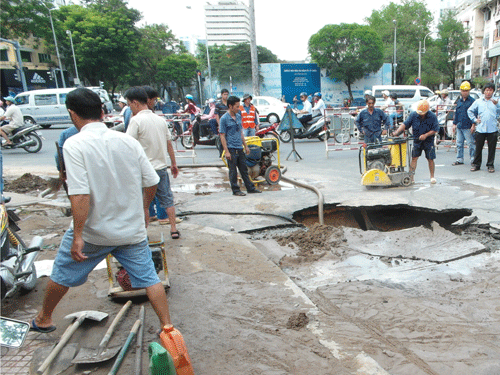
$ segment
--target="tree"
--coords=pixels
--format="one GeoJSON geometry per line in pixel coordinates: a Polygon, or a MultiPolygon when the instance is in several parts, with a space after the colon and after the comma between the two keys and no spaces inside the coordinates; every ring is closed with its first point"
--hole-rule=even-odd
{"type": "Polygon", "coordinates": [[[184,97],[184,92],[183,87],[190,86],[196,76],[196,71],[198,64],[196,60],[192,55],[185,53],[181,54],[173,54],[162,59],[158,65],[158,71],[156,78],[167,90],[171,98],[174,96],[170,89],[170,82],[175,82],[181,93],[181,96],[184,97]]]}
{"type": "Polygon", "coordinates": [[[140,42],[133,63],[128,75],[129,80],[133,80],[138,82],[143,85],[146,84],[153,86],[157,86],[155,78],[157,76],[159,63],[166,57],[175,53],[182,53],[186,52],[184,47],[175,37],[172,31],[164,24],[154,24],[152,25],[146,25],[139,30],[140,36],[140,42]]]}
{"type": "Polygon", "coordinates": [[[455,19],[456,12],[452,11],[447,11],[440,19],[438,26],[439,41],[438,42],[442,52],[442,58],[440,63],[440,67],[442,70],[449,78],[450,82],[455,83],[457,62],[458,55],[469,48],[471,41],[471,37],[468,31],[464,27],[462,23],[455,19]]]}
{"type": "Polygon", "coordinates": [[[371,15],[366,20],[371,27],[382,39],[384,51],[384,62],[393,63],[394,47],[394,29],[396,25],[396,61],[397,65],[396,72],[396,83],[399,84],[413,82],[418,73],[418,55],[419,41],[422,41],[429,30],[433,19],[432,14],[423,0],[419,1],[415,0],[403,0],[401,4],[396,4],[392,2],[388,5],[381,8],[381,10],[374,10],[371,15]]]}
{"type": "Polygon", "coordinates": [[[379,36],[369,27],[356,24],[342,24],[338,25],[326,25],[310,38],[308,48],[312,61],[316,62],[320,68],[325,68],[331,77],[343,81],[347,86],[351,100],[353,99],[351,85],[357,80],[362,78],[365,74],[378,71],[383,63],[383,59],[382,42],[379,36]]]}
{"type": "MultiPolygon", "coordinates": [[[[216,77],[221,81],[228,82],[230,76],[237,81],[252,79],[250,43],[241,43],[233,46],[228,46],[224,45],[220,46],[209,46],[209,52],[211,65],[212,75],[216,77]]],[[[279,62],[278,57],[265,47],[257,46],[258,59],[259,64],[266,63],[275,63],[279,62]]],[[[205,45],[199,44],[197,58],[202,68],[206,68],[207,64],[206,51],[205,45]]]]}
{"type": "Polygon", "coordinates": [[[41,36],[45,34],[45,30],[50,30],[49,10],[45,7],[53,8],[53,4],[51,1],[29,0],[10,0],[2,2],[2,22],[0,22],[0,35],[4,38],[14,38],[16,39],[29,37],[30,35],[41,36]]]}
{"type": "Polygon", "coordinates": [[[139,34],[134,25],[140,17],[137,11],[128,9],[122,0],[110,0],[106,3],[92,4],[87,8],[77,5],[64,6],[54,13],[54,20],[57,31],[57,37],[64,61],[68,67],[72,67],[72,54],[69,40],[64,30],[71,30],[79,73],[92,84],[97,85],[101,80],[113,93],[119,83],[121,78],[128,70],[137,50],[137,46],[139,42],[139,34]]]}

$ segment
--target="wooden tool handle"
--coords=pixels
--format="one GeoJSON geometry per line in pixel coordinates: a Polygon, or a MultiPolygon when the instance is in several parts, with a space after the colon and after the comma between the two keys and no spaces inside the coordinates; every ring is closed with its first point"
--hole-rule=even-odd
{"type": "Polygon", "coordinates": [[[68,327],[60,339],[56,346],[45,360],[37,371],[39,373],[43,373],[47,370],[51,363],[54,359],[59,353],[62,349],[65,344],[66,344],[85,318],[85,316],[82,316],[76,319],[74,323],[68,327]]]}
{"type": "Polygon", "coordinates": [[[137,332],[141,324],[141,320],[139,318],[134,324],[123,347],[122,348],[112,368],[108,374],[109,375],[116,375],[121,364],[129,348],[132,341],[136,335],[137,332]]]}
{"type": "Polygon", "coordinates": [[[112,322],[110,326],[104,336],[99,345],[100,348],[104,348],[110,340],[111,336],[115,329],[118,323],[121,319],[129,307],[131,306],[132,302],[130,299],[122,308],[112,322]]]}

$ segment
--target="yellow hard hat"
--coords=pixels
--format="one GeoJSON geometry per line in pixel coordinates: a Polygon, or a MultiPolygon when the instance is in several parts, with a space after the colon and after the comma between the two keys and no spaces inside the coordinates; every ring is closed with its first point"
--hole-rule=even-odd
{"type": "Polygon", "coordinates": [[[420,100],[417,104],[416,112],[420,115],[425,115],[429,110],[429,104],[427,100],[420,100]]]}
{"type": "Polygon", "coordinates": [[[471,87],[469,82],[468,81],[464,81],[460,86],[460,90],[468,91],[471,90],[471,87]]]}
{"type": "Polygon", "coordinates": [[[441,93],[441,91],[437,90],[435,92],[436,95],[440,95],[441,93]]]}

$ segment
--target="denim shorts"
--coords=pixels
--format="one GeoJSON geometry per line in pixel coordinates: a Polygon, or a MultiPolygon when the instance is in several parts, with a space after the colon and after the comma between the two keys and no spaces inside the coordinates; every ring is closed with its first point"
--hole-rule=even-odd
{"type": "Polygon", "coordinates": [[[414,141],[412,153],[412,158],[420,157],[423,151],[425,152],[425,156],[427,160],[432,160],[436,159],[436,156],[434,142],[430,142],[414,141]]]}
{"type": "Polygon", "coordinates": [[[174,206],[174,201],[172,192],[170,186],[169,177],[167,168],[160,170],[155,170],[160,178],[160,180],[157,186],[156,196],[159,202],[160,206],[166,209],[174,206]]]}
{"type": "Polygon", "coordinates": [[[136,244],[115,246],[103,246],[95,245],[85,242],[83,253],[89,258],[81,262],[76,262],[71,257],[71,248],[73,240],[73,229],[68,229],[63,237],[62,241],[55,259],[51,276],[52,281],[60,285],[67,287],[72,287],[79,286],[85,283],[90,272],[110,253],[114,256],[127,271],[129,275],[132,287],[137,288],[146,288],[161,282],[155,270],[150,249],[147,240],[141,242],[136,244]]]}

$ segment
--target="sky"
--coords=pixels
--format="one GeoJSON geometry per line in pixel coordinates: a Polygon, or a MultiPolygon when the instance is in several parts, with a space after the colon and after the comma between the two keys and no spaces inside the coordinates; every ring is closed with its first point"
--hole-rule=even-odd
{"type": "MultiPolygon", "coordinates": [[[[327,24],[354,23],[364,24],[366,17],[370,16],[373,10],[380,10],[384,5],[388,5],[392,1],[384,0],[355,0],[351,1],[327,0],[306,1],[288,0],[254,0],[255,10],[257,44],[267,48],[282,60],[293,61],[301,61],[307,57],[307,47],[309,38],[327,24]]],[[[205,40],[204,17],[204,6],[207,0],[188,0],[172,1],[144,0],[128,0],[129,6],[138,10],[143,14],[143,19],[139,25],[164,23],[172,30],[177,38],[184,36],[196,35],[205,40]]],[[[426,0],[431,4],[435,4],[439,1],[426,0]]],[[[218,0],[208,0],[214,5],[218,0]]],[[[399,4],[402,0],[392,0],[399,4]]],[[[241,0],[247,4],[249,0],[241,0]]]]}

